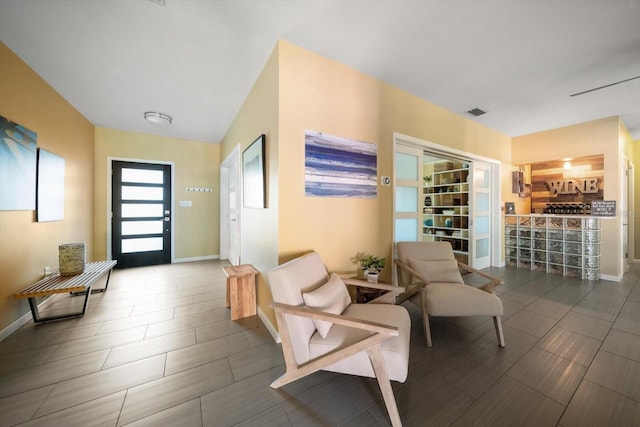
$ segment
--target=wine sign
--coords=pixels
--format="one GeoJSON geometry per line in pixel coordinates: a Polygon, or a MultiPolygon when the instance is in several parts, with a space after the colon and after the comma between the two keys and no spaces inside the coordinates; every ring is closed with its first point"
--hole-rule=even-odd
{"type": "Polygon", "coordinates": [[[582,179],[578,180],[574,179],[550,181],[547,181],[547,185],[551,194],[553,195],[564,194],[562,195],[571,194],[576,194],[580,193],[585,194],[594,194],[598,192],[598,178],[591,178],[587,179],[582,179]]]}
{"type": "Polygon", "coordinates": [[[591,203],[595,201],[603,200],[604,186],[604,155],[594,155],[563,160],[554,160],[531,164],[531,208],[532,212],[542,211],[550,204],[562,204],[591,203]]]}

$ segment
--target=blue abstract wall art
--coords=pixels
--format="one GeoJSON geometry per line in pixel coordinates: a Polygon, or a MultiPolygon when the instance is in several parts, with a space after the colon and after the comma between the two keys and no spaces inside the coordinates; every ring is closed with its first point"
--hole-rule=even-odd
{"type": "Polygon", "coordinates": [[[377,146],[372,143],[325,134],[316,131],[306,130],[305,135],[305,196],[371,198],[377,198],[377,146]]]}
{"type": "Polygon", "coordinates": [[[0,116],[0,210],[34,210],[36,203],[36,143],[37,137],[36,133],[20,125],[0,116]]]}

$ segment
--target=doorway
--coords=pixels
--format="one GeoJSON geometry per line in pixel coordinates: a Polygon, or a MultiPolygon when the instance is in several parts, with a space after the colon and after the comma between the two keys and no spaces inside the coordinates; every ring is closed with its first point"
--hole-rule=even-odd
{"type": "Polygon", "coordinates": [[[170,264],[172,259],[172,214],[171,207],[172,193],[171,164],[155,164],[113,160],[112,165],[112,207],[111,234],[112,258],[118,261],[117,268],[123,268],[164,264],[170,264]]]}
{"type": "Polygon", "coordinates": [[[622,180],[621,215],[622,219],[622,260],[623,258],[622,274],[626,274],[630,268],[630,264],[635,257],[634,244],[634,218],[632,205],[634,207],[634,179],[635,181],[634,164],[623,155],[622,164],[623,175],[622,180]]]}
{"type": "Polygon", "coordinates": [[[473,183],[473,177],[474,163],[467,158],[458,158],[425,150],[423,154],[423,168],[421,177],[424,182],[423,191],[424,202],[422,220],[422,231],[420,241],[444,241],[450,243],[457,260],[471,266],[475,260],[475,246],[476,238],[473,227],[476,218],[476,206],[475,187],[473,183]]]}
{"type": "Polygon", "coordinates": [[[394,241],[450,241],[458,260],[479,269],[501,265],[500,222],[500,166],[499,162],[462,152],[405,135],[394,134],[394,241]]]}
{"type": "Polygon", "coordinates": [[[226,259],[233,265],[240,265],[240,229],[241,211],[240,200],[241,202],[239,161],[240,155],[240,148],[238,145],[223,162],[221,165],[220,190],[220,255],[221,259],[226,259]]]}

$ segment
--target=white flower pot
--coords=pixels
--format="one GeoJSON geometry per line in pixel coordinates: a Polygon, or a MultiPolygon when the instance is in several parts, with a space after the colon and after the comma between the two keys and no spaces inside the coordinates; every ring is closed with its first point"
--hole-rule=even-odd
{"type": "Polygon", "coordinates": [[[372,283],[378,283],[378,279],[379,275],[378,273],[374,273],[368,272],[366,276],[367,280],[367,282],[372,283]]]}

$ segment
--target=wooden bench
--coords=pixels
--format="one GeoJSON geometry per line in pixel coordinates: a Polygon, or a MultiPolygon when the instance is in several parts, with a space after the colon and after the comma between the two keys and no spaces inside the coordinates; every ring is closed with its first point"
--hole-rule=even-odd
{"type": "Polygon", "coordinates": [[[98,292],[106,292],[110,277],[111,271],[117,262],[116,260],[86,263],[84,272],[75,275],[63,276],[57,272],[43,279],[24,289],[15,295],[16,298],[28,298],[29,303],[33,317],[35,323],[66,318],[83,316],[85,313],[90,294],[98,292]],[[39,313],[36,301],[36,297],[48,296],[59,293],[66,293],[68,292],[74,295],[85,295],[82,311],[68,314],[45,317],[41,317],[39,313]],[[104,288],[91,290],[92,285],[105,274],[107,274],[107,280],[104,288]]]}

